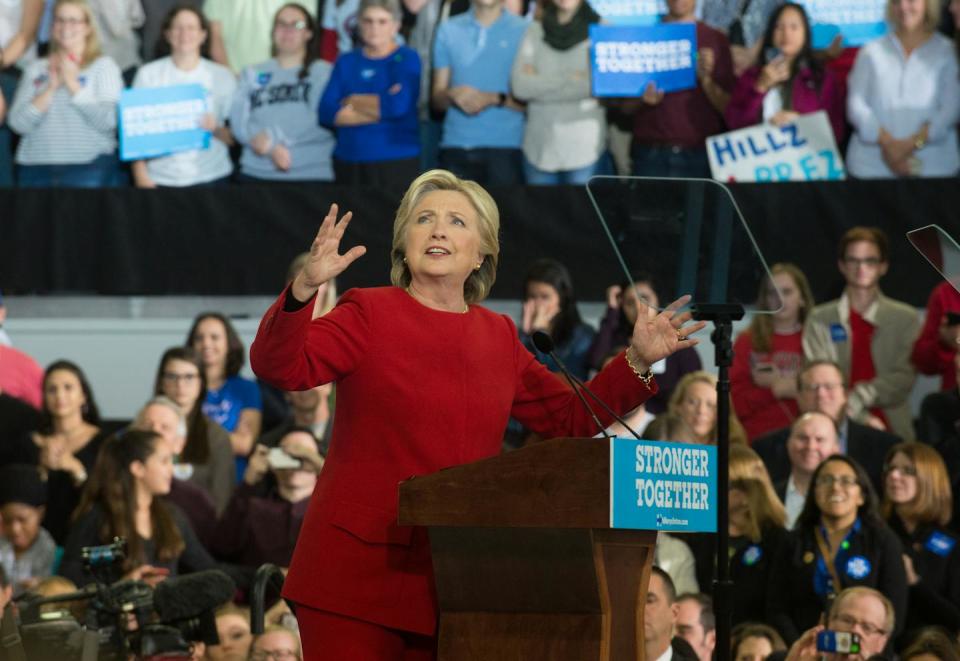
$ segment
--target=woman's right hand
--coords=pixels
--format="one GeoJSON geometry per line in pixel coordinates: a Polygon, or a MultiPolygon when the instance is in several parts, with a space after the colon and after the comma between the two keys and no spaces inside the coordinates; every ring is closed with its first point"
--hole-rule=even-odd
{"type": "Polygon", "coordinates": [[[782,55],[773,59],[763,67],[757,80],[756,87],[759,92],[765,93],[774,87],[788,80],[790,75],[790,67],[788,61],[782,55]]]}
{"type": "Polygon", "coordinates": [[[354,261],[367,252],[365,246],[355,246],[343,254],[339,254],[340,243],[352,217],[352,212],[345,213],[341,219],[337,221],[338,207],[334,202],[323,221],[310,249],[308,259],[292,284],[292,292],[297,301],[306,302],[315,294],[321,285],[338,276],[354,261]]]}
{"type": "Polygon", "coordinates": [[[243,478],[244,482],[251,486],[258,484],[263,478],[269,470],[268,456],[269,448],[259,443],[250,457],[243,478]]]}

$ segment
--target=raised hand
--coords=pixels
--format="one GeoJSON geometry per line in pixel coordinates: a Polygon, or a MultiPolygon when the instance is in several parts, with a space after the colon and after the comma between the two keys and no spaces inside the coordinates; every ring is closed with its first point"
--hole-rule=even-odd
{"type": "Polygon", "coordinates": [[[641,369],[647,369],[658,361],[684,348],[696,346],[699,340],[688,337],[705,327],[706,323],[702,321],[686,325],[692,318],[690,311],[677,314],[678,310],[690,301],[690,296],[686,295],[673,302],[658,314],[655,309],[638,300],[638,314],[628,350],[633,353],[633,361],[641,369]]]}
{"type": "Polygon", "coordinates": [[[339,254],[340,243],[352,217],[352,212],[348,212],[337,222],[338,207],[334,202],[331,206],[310,248],[309,258],[292,284],[292,293],[297,300],[306,302],[316,293],[320,286],[339,275],[355,260],[365,254],[366,250],[365,246],[355,246],[343,254],[339,254]]]}

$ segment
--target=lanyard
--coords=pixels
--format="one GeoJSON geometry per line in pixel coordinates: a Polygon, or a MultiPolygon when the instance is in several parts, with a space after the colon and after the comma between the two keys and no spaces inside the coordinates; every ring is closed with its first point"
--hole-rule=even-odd
{"type": "Polygon", "coordinates": [[[836,571],[835,561],[837,550],[831,550],[819,526],[814,529],[814,536],[818,547],[821,554],[824,559],[827,570],[829,573],[833,582],[833,591],[835,595],[842,588],[842,584],[836,571]]]}

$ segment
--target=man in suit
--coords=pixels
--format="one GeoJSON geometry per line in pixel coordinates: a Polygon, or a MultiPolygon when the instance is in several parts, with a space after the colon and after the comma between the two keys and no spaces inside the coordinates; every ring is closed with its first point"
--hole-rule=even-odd
{"type": "Polygon", "coordinates": [[[677,597],[673,581],[665,571],[654,565],[649,580],[643,615],[644,629],[645,658],[649,661],[699,661],[695,652],[688,642],[682,638],[674,636],[679,607],[677,603],[677,597]]]}
{"type": "MultiPolygon", "coordinates": [[[[801,414],[814,411],[826,414],[835,422],[838,432],[839,452],[848,455],[864,467],[878,493],[882,493],[883,460],[889,448],[901,441],[899,437],[857,422],[847,415],[847,392],[840,367],[831,361],[819,360],[807,364],[798,375],[798,407],[801,414]]],[[[786,447],[790,429],[782,429],[758,438],[751,447],[762,457],[774,484],[786,480],[791,470],[791,466],[786,447]]]]}
{"type": "Polygon", "coordinates": [[[787,513],[786,527],[792,528],[804,505],[813,473],[822,461],[828,457],[839,452],[838,435],[836,425],[828,415],[815,411],[802,414],[793,424],[785,445],[790,465],[790,474],[788,478],[775,483],[775,489],[785,506],[787,513]]]}

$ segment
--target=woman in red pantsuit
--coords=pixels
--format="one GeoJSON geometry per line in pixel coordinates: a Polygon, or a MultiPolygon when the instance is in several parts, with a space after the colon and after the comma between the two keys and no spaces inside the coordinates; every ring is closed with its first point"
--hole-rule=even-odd
{"type": "MultiPolygon", "coordinates": [[[[563,381],[548,371],[519,343],[513,321],[477,305],[493,286],[498,260],[499,211],[482,187],[435,169],[413,181],[397,210],[391,254],[393,287],[348,290],[329,314],[311,321],[313,296],[321,285],[339,274],[366,251],[359,245],[339,255],[339,245],[352,215],[347,212],[339,222],[334,204],[321,226],[303,270],[266,313],[251,349],[251,363],[258,376],[284,390],[302,390],[336,380],[337,406],[328,457],[305,518],[284,589],[285,597],[296,603],[306,659],[392,660],[433,658],[437,608],[426,530],[396,525],[398,484],[407,478],[496,455],[510,415],[544,437],[596,434],[595,424],[563,381]]],[[[638,317],[629,348],[593,378],[590,385],[614,410],[631,411],[657,390],[648,366],[697,340],[686,337],[704,326],[675,311],[688,301],[684,297],[659,314],[650,309],[638,317]]],[[[603,411],[596,411],[606,425],[611,421],[603,411]]]]}

